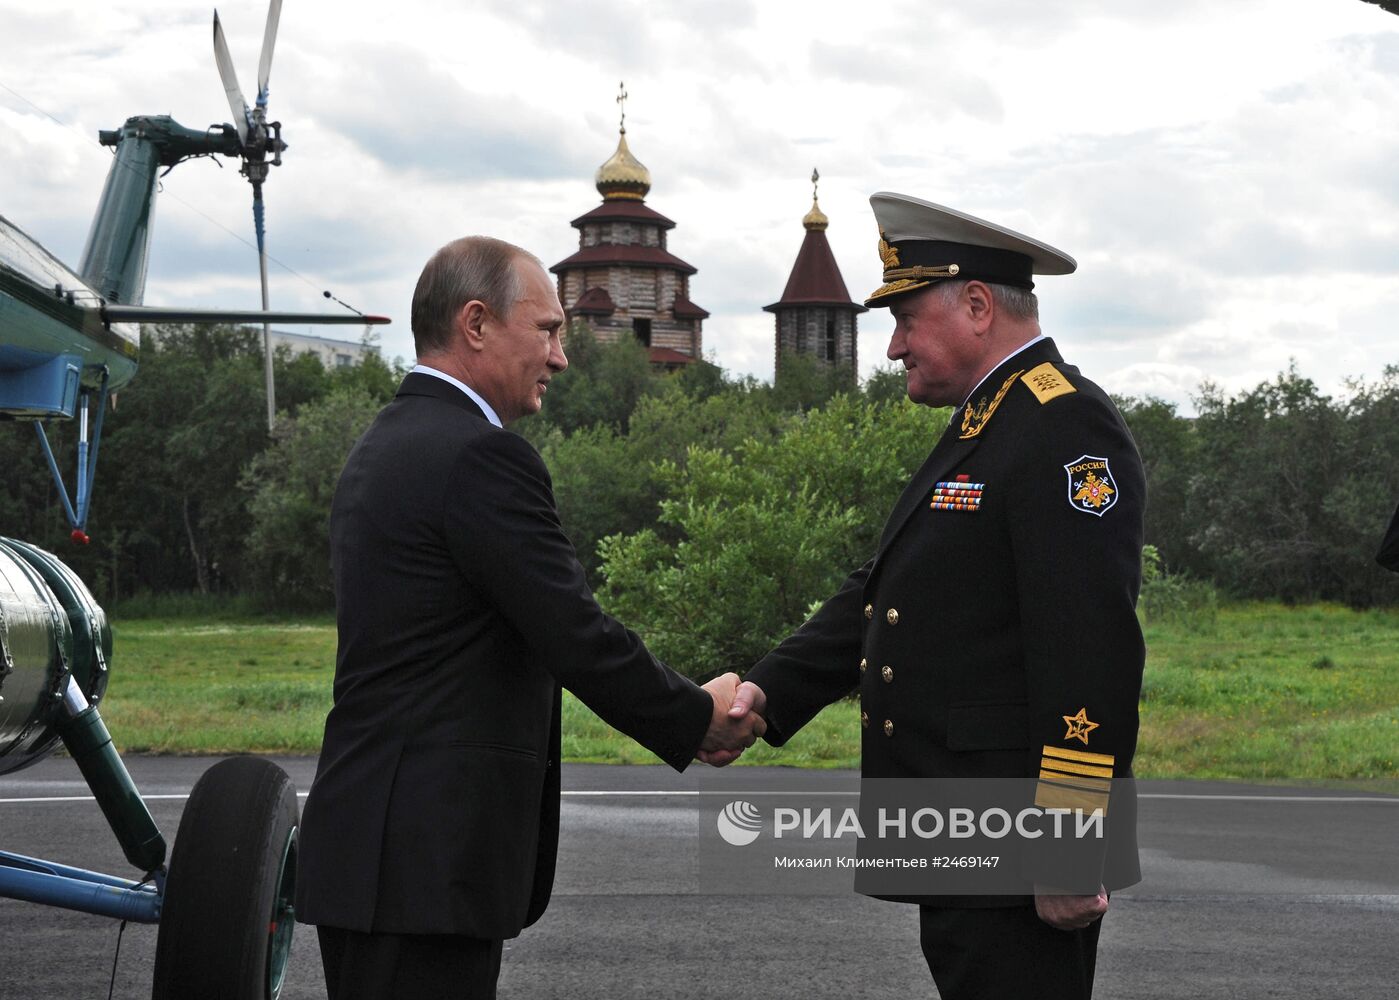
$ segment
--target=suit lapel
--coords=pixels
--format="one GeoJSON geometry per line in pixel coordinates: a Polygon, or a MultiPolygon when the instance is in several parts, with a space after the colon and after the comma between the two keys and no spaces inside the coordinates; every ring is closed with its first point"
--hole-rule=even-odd
{"type": "Polygon", "coordinates": [[[486,420],[485,414],[476,403],[456,386],[438,377],[420,372],[410,372],[405,377],[396,394],[396,399],[414,396],[424,396],[442,400],[466,410],[468,413],[486,420]]]}

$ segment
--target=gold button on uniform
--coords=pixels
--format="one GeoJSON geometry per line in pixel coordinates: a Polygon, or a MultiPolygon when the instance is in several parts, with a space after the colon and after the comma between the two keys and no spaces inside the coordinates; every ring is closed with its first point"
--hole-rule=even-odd
{"type": "Polygon", "coordinates": [[[886,736],[889,737],[893,736],[894,724],[891,720],[886,719],[883,724],[883,729],[886,736]]]}
{"type": "Polygon", "coordinates": [[[869,722],[869,716],[867,712],[862,711],[860,717],[862,728],[868,728],[869,722]]]}
{"type": "Polygon", "coordinates": [[[894,673],[892,667],[888,665],[884,665],[881,672],[884,681],[887,683],[892,683],[894,673]]]}
{"type": "Polygon", "coordinates": [[[873,615],[873,604],[866,604],[864,608],[864,617],[868,620],[872,619],[873,615]]]}
{"type": "Polygon", "coordinates": [[[890,608],[887,613],[887,620],[890,625],[897,625],[899,620],[899,614],[896,608],[890,608]]]}
{"type": "Polygon", "coordinates": [[[859,669],[862,673],[866,671],[867,667],[867,658],[862,658],[859,664],[859,669]]]}

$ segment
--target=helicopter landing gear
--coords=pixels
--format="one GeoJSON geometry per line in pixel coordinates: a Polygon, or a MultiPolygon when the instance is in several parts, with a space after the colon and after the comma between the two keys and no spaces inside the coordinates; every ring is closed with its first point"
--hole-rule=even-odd
{"type": "Polygon", "coordinates": [[[213,765],[196,783],[181,819],[172,853],[158,933],[152,1000],[199,997],[203,1000],[277,1000],[281,992],[290,955],[294,920],[292,902],[297,860],[298,805],[294,787],[282,768],[257,757],[233,757],[213,765]]]}

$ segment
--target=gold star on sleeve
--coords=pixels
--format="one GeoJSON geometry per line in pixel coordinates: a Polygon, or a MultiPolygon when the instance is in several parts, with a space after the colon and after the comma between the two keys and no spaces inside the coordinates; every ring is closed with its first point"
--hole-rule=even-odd
{"type": "Polygon", "coordinates": [[[1068,725],[1068,730],[1064,736],[1064,740],[1079,739],[1083,744],[1088,745],[1088,735],[1092,730],[1099,728],[1099,724],[1088,720],[1086,713],[1086,707],[1080,709],[1075,716],[1061,716],[1068,725]]]}

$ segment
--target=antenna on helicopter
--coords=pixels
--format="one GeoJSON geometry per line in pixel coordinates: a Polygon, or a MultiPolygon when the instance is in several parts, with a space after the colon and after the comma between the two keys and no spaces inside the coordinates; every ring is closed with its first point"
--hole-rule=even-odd
{"type": "MultiPolygon", "coordinates": [[[[213,38],[215,58],[241,144],[242,173],[251,183],[253,191],[253,212],[259,258],[262,308],[265,313],[269,308],[267,265],[262,187],[268,175],[269,166],[281,166],[281,153],[287,148],[281,137],[281,122],[267,122],[270,69],[282,4],[280,0],[270,1],[258,71],[258,91],[254,106],[249,108],[240,88],[217,11],[213,14],[213,38]]],[[[270,434],[275,422],[275,392],[269,324],[263,323],[268,429],[270,434]]]]}

